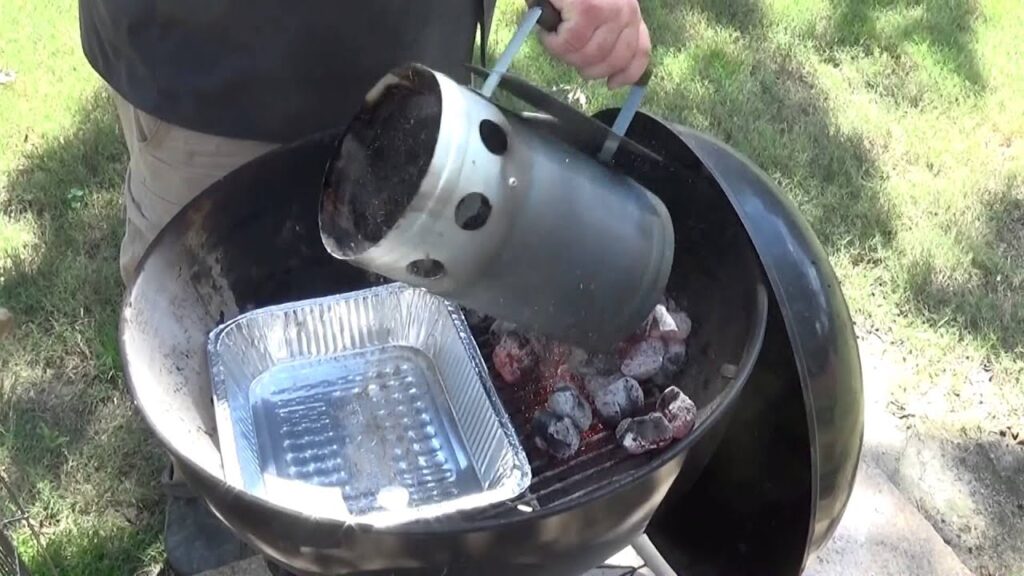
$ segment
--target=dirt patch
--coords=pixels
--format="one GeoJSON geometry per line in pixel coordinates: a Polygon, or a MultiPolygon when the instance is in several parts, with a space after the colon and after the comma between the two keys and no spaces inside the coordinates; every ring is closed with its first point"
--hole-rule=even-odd
{"type": "Polygon", "coordinates": [[[975,441],[947,440],[914,433],[910,437],[900,466],[899,487],[909,497],[942,537],[978,576],[1014,576],[1024,570],[1024,486],[1019,480],[1024,476],[1024,447],[1011,445],[998,438],[975,441]]]}

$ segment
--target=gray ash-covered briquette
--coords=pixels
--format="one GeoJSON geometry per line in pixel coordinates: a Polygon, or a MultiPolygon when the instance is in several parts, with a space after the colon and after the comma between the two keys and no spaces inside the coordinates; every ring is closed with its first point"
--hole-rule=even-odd
{"type": "Polygon", "coordinates": [[[659,412],[655,412],[638,418],[629,418],[622,421],[616,429],[616,437],[620,444],[628,453],[636,455],[664,447],[673,441],[673,431],[671,426],[663,415],[659,412]]]}
{"type": "Polygon", "coordinates": [[[693,401],[678,388],[673,386],[666,389],[658,399],[656,407],[657,411],[663,415],[671,427],[674,439],[681,439],[689,435],[695,425],[697,417],[697,408],[693,401]]]}
{"type": "Polygon", "coordinates": [[[553,414],[571,419],[580,431],[587,431],[593,422],[593,413],[590,405],[575,387],[569,384],[564,383],[557,385],[548,398],[547,407],[553,414]]]}
{"type": "Polygon", "coordinates": [[[687,346],[685,342],[672,340],[666,343],[665,348],[665,352],[663,358],[663,370],[666,369],[673,374],[677,373],[684,368],[687,357],[687,346]]]}
{"type": "Polygon", "coordinates": [[[675,312],[671,312],[670,314],[676,326],[678,333],[678,338],[685,339],[689,337],[692,329],[692,322],[688,315],[683,311],[679,311],[675,312]]]}
{"type": "Polygon", "coordinates": [[[649,379],[658,373],[662,366],[665,352],[665,346],[662,340],[656,337],[648,337],[631,347],[621,365],[621,372],[626,376],[639,380],[649,379]]]}
{"type": "Polygon", "coordinates": [[[597,384],[590,390],[599,418],[606,426],[613,427],[618,425],[622,420],[639,414],[644,404],[644,395],[640,384],[633,378],[623,376],[606,381],[603,385],[597,384]]]}
{"type": "Polygon", "coordinates": [[[532,375],[536,372],[540,358],[536,349],[528,338],[514,331],[509,331],[502,334],[492,353],[492,361],[495,369],[506,383],[515,384],[532,375]]]}
{"type": "Polygon", "coordinates": [[[557,415],[547,410],[543,409],[536,413],[531,425],[531,431],[535,443],[538,447],[559,459],[569,458],[579,450],[581,439],[579,430],[573,421],[569,418],[557,415]]]}

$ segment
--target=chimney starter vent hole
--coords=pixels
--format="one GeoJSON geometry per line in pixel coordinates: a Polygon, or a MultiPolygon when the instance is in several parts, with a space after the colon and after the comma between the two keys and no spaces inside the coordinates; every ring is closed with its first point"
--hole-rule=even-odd
{"type": "Polygon", "coordinates": [[[492,153],[496,155],[502,155],[508,150],[508,138],[503,128],[496,123],[490,120],[484,120],[480,122],[479,130],[481,139],[486,148],[492,153]]]}
{"type": "Polygon", "coordinates": [[[425,279],[437,279],[444,275],[446,271],[443,263],[435,259],[427,258],[412,261],[407,266],[408,273],[414,276],[425,279]]]}
{"type": "Polygon", "coordinates": [[[483,227],[488,220],[492,210],[492,205],[488,198],[484,195],[477,192],[466,194],[458,203],[455,210],[455,219],[458,226],[463,229],[469,231],[477,230],[483,227]]]}

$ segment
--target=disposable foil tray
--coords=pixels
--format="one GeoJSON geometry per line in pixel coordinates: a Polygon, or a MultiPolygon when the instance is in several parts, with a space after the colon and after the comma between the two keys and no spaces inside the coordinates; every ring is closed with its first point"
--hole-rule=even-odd
{"type": "Polygon", "coordinates": [[[274,502],[311,515],[385,526],[433,517],[514,498],[527,488],[531,480],[530,467],[508,417],[497,396],[461,311],[445,300],[401,283],[357,292],[281,305],[249,312],[215,329],[209,337],[209,357],[219,441],[227,482],[274,502]]]}

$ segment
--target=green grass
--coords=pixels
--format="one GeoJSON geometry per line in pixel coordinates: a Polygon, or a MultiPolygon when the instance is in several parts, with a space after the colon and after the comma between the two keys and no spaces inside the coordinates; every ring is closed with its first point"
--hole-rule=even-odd
{"type": "MultiPolygon", "coordinates": [[[[19,324],[14,338],[0,342],[0,468],[9,477],[45,539],[45,555],[39,551],[22,523],[16,537],[30,569],[43,575],[49,572],[46,556],[53,559],[59,574],[94,575],[131,574],[151,567],[160,547],[157,484],[160,459],[136,417],[122,382],[116,343],[117,307],[121,296],[116,250],[121,229],[119,190],[124,171],[124,153],[112,107],[80,53],[75,1],[0,0],[0,67],[17,72],[16,82],[0,88],[0,304],[15,313],[19,324]]],[[[15,516],[8,496],[0,491],[0,518],[15,516]]]]}
{"type": "MultiPolygon", "coordinates": [[[[754,160],[794,198],[829,251],[860,328],[880,330],[900,345],[915,376],[899,384],[899,400],[914,416],[912,423],[974,438],[1024,420],[1024,97],[1024,3],[1014,0],[653,0],[644,4],[656,48],[657,74],[644,107],[657,115],[721,137],[754,160]],[[991,385],[978,385],[978,370],[992,373],[991,385]]],[[[120,288],[117,265],[124,152],[109,99],[80,53],[75,1],[0,0],[0,69],[14,69],[18,80],[0,88],[0,305],[12,310],[20,322],[15,336],[0,342],[0,469],[11,478],[44,538],[45,555],[21,523],[15,537],[32,570],[47,574],[46,556],[52,558],[61,574],[130,574],[151,572],[160,559],[160,498],[155,486],[162,458],[133,412],[122,381],[115,337],[120,288]]],[[[570,69],[549,60],[532,40],[513,66],[518,73],[591,111],[618,104],[624,95],[581,83],[570,69]]],[[[491,51],[507,42],[521,7],[516,0],[502,0],[491,51]]],[[[0,515],[15,515],[0,493],[0,515]]]]}
{"type": "MultiPolygon", "coordinates": [[[[902,404],[915,406],[913,423],[951,434],[983,435],[1024,420],[1024,97],[1024,71],[1019,64],[1024,52],[1015,38],[1024,37],[1024,4],[1011,0],[692,0],[644,4],[653,37],[657,72],[646,101],[647,109],[662,117],[706,131],[730,143],[766,170],[795,200],[830,253],[860,328],[882,331],[899,344],[916,371],[914,379],[899,383],[902,404]],[[992,373],[992,385],[981,393],[970,377],[979,371],[992,373]]],[[[559,94],[592,111],[620,103],[624,93],[610,94],[596,82],[581,91],[571,71],[545,57],[534,42],[514,64],[519,74],[559,89],[559,94]]],[[[519,9],[512,4],[500,12],[496,47],[508,38],[519,9]]]]}

